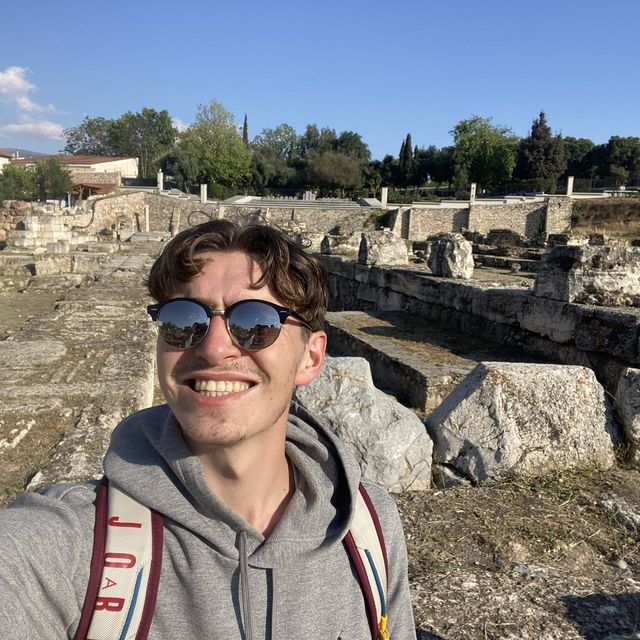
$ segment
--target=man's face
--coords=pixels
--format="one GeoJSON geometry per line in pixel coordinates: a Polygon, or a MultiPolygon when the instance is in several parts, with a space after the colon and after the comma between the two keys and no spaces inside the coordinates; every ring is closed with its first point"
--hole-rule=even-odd
{"type": "MultiPolygon", "coordinates": [[[[242,350],[230,339],[224,316],[212,316],[210,329],[203,341],[195,347],[184,350],[174,349],[158,338],[157,355],[159,382],[166,400],[179,423],[188,446],[195,452],[207,445],[230,445],[252,438],[257,442],[272,437],[284,438],[289,406],[294,386],[308,383],[318,375],[321,369],[326,341],[324,332],[314,332],[308,341],[304,340],[302,327],[293,319],[288,319],[275,342],[264,350],[252,352],[242,350]],[[231,392],[217,397],[203,391],[204,386],[210,391],[214,384],[231,392]]],[[[209,252],[201,255],[207,260],[201,272],[188,282],[180,284],[172,296],[195,298],[213,309],[223,309],[240,300],[252,298],[284,304],[273,296],[268,288],[252,289],[251,285],[259,279],[262,273],[259,265],[243,252],[209,252]]]]}

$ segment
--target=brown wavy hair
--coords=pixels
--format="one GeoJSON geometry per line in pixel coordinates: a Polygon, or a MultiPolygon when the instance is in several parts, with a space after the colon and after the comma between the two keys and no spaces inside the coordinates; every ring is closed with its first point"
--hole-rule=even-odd
{"type": "Polygon", "coordinates": [[[328,300],[328,278],[325,270],[320,262],[297,245],[283,232],[275,228],[256,224],[241,226],[227,220],[213,220],[182,231],[170,240],[153,265],[146,283],[150,294],[157,302],[163,302],[171,298],[180,282],[187,282],[201,271],[206,261],[201,255],[206,252],[215,251],[224,252],[241,251],[253,258],[261,267],[262,275],[253,288],[268,287],[278,300],[293,309],[308,321],[314,331],[323,329],[328,300]]]}

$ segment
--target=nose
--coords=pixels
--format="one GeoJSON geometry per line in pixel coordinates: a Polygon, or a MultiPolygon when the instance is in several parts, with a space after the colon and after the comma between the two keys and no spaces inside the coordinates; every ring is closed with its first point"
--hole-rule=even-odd
{"type": "Polygon", "coordinates": [[[229,358],[238,357],[241,353],[239,347],[233,342],[227,328],[226,319],[224,316],[216,314],[210,318],[210,326],[204,338],[194,349],[194,355],[212,365],[218,364],[229,358]]]}

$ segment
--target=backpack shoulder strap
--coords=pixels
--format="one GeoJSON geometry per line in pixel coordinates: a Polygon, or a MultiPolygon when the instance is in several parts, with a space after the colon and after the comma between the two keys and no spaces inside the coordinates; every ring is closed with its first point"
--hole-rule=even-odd
{"type": "Polygon", "coordinates": [[[353,520],[349,531],[345,537],[344,543],[359,579],[366,605],[372,640],[388,640],[386,599],[387,589],[388,562],[381,525],[375,508],[368,494],[360,482],[353,520]]]}
{"type": "Polygon", "coordinates": [[[79,625],[74,640],[145,640],[148,634],[155,606],[160,575],[162,555],[163,521],[161,516],[135,500],[121,490],[114,484],[103,478],[98,489],[90,575],[79,625]]]}

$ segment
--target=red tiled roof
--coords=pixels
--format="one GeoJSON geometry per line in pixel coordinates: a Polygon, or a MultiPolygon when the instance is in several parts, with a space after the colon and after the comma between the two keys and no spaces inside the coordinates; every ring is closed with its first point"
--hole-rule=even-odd
{"type": "Polygon", "coordinates": [[[13,154],[5,150],[0,148],[0,157],[9,158],[13,158],[13,154]]]}
{"type": "Polygon", "coordinates": [[[64,165],[90,165],[116,161],[132,159],[129,157],[115,157],[101,156],[79,155],[51,155],[47,156],[44,156],[21,158],[14,160],[15,163],[20,164],[32,164],[39,160],[50,158],[54,158],[64,165]]]}

